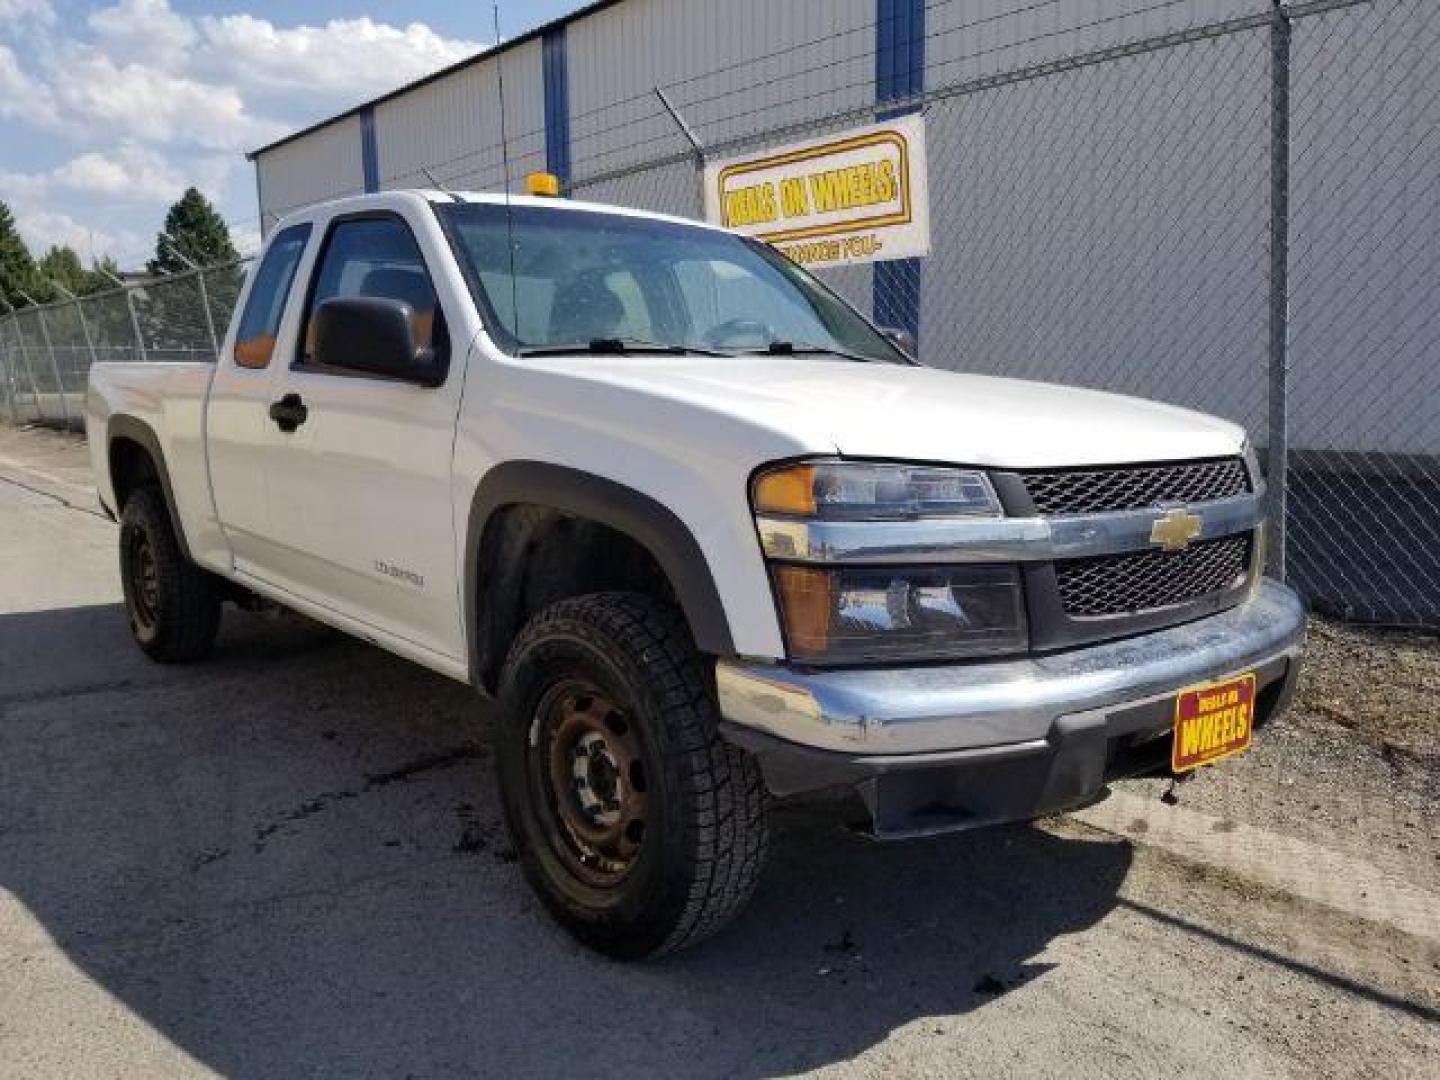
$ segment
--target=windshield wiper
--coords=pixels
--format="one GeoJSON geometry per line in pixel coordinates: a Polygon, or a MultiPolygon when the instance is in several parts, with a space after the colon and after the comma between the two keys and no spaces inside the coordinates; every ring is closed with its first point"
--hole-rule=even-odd
{"type": "Polygon", "coordinates": [[[853,352],[831,346],[822,346],[814,343],[777,340],[769,343],[764,350],[748,350],[747,355],[815,355],[819,354],[830,355],[853,361],[866,363],[885,362],[876,357],[853,352]]]}
{"type": "Polygon", "coordinates": [[[602,355],[652,354],[657,355],[693,355],[719,357],[733,355],[726,352],[680,344],[656,342],[632,338],[596,338],[583,343],[551,344],[521,347],[516,354],[520,356],[542,356],[587,353],[602,355]]]}

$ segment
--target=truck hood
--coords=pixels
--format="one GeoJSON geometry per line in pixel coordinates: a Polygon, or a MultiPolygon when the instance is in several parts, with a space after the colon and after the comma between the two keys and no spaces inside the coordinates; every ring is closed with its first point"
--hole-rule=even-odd
{"type": "Polygon", "coordinates": [[[1239,454],[1246,436],[1240,426],[1199,412],[1125,396],[1057,385],[923,368],[806,357],[579,357],[545,359],[545,368],[614,390],[622,389],[767,428],[811,452],[833,452],[853,456],[949,462],[1007,469],[1170,460],[1239,454]]]}

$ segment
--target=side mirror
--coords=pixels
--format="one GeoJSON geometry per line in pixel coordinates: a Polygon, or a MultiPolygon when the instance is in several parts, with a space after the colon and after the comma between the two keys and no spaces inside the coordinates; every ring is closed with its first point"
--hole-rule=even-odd
{"type": "Polygon", "coordinates": [[[445,366],[433,349],[417,347],[414,335],[414,312],[409,304],[395,299],[375,297],[351,297],[326,300],[314,312],[314,345],[311,360],[321,365],[394,378],[437,387],[445,378],[445,366]]]}
{"type": "Polygon", "coordinates": [[[907,329],[895,328],[881,328],[880,333],[910,358],[914,360],[917,356],[918,345],[914,334],[907,329]]]}

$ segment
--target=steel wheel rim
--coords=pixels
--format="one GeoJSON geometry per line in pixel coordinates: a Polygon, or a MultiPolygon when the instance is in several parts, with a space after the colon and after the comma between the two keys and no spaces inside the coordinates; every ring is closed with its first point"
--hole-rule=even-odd
{"type": "Polygon", "coordinates": [[[617,886],[632,871],[643,849],[649,805],[644,754],[637,727],[611,697],[593,684],[582,680],[564,680],[548,690],[535,709],[528,744],[531,800],[550,845],[572,875],[587,884],[601,888],[617,886]]]}
{"type": "Polygon", "coordinates": [[[129,546],[128,575],[131,585],[131,614],[138,628],[145,631],[153,631],[157,624],[160,605],[160,595],[157,566],[149,539],[142,532],[134,538],[129,546]]]}

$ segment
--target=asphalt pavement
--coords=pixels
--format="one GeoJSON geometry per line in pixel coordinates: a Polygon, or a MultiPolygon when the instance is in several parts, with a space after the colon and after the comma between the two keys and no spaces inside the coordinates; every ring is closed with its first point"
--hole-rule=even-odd
{"type": "MultiPolygon", "coordinates": [[[[305,619],[227,613],[216,656],[198,666],[159,668],[128,642],[115,567],[115,530],[90,499],[83,448],[72,438],[0,427],[0,1077],[555,1076],[763,1077],[813,1072],[839,1076],[1433,1076],[1440,1057],[1440,948],[1423,918],[1400,925],[1318,892],[1289,889],[1285,872],[1256,877],[1222,845],[1188,845],[1184,828],[1152,829],[1145,822],[1163,806],[1142,787],[1126,792],[1126,812],[886,846],[846,834],[822,805],[781,810],[769,869],[755,902],[736,925],[703,946],[655,964],[621,965],[590,955],[554,927],[523,885],[501,825],[489,753],[488,710],[470,690],[305,619]]],[[[1287,848],[1269,862],[1307,857],[1287,848]]]]}

